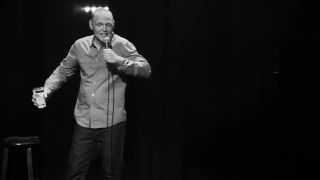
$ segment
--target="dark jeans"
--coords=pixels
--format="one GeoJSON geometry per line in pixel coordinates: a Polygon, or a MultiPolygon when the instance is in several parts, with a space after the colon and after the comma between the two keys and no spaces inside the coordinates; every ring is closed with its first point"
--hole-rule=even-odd
{"type": "Polygon", "coordinates": [[[92,160],[95,156],[96,152],[100,153],[101,160],[101,164],[103,175],[104,180],[121,180],[121,172],[123,164],[123,154],[125,137],[126,127],[126,122],[120,122],[111,127],[106,128],[96,129],[85,128],[80,126],[76,123],[74,130],[73,138],[70,151],[68,165],[67,180],[85,180],[90,164],[92,160]]]}

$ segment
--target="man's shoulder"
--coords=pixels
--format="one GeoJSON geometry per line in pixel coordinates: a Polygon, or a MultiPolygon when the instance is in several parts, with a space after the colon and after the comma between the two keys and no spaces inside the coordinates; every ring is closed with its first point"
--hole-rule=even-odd
{"type": "Polygon", "coordinates": [[[114,41],[120,43],[125,44],[130,41],[127,40],[127,39],[117,34],[114,34],[114,41]]]}
{"type": "Polygon", "coordinates": [[[93,35],[88,35],[90,36],[87,36],[80,38],[75,41],[75,43],[86,43],[91,44],[93,39],[93,35]]]}

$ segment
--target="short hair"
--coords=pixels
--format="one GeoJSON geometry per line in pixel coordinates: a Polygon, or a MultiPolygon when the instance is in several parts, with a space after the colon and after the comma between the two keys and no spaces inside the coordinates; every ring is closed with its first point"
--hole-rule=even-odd
{"type": "Polygon", "coordinates": [[[97,8],[93,11],[91,11],[90,16],[90,20],[92,20],[93,19],[96,12],[99,11],[103,11],[111,13],[111,14],[113,18],[113,13],[110,11],[108,7],[99,7],[97,8]]]}

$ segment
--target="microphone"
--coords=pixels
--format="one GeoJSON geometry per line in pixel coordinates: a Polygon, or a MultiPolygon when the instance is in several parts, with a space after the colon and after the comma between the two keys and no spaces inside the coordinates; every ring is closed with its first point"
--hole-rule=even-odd
{"type": "Polygon", "coordinates": [[[104,39],[106,45],[106,49],[111,49],[112,48],[111,44],[112,38],[113,40],[114,33],[112,32],[110,32],[104,39]]]}
{"type": "MultiPolygon", "coordinates": [[[[110,42],[110,35],[109,35],[103,39],[105,43],[105,49],[110,49],[110,45],[111,47],[110,42]]],[[[105,62],[107,62],[106,65],[107,63],[107,68],[109,68],[108,65],[108,61],[105,62]]]]}
{"type": "Polygon", "coordinates": [[[108,36],[105,38],[104,39],[106,47],[106,49],[110,49],[110,43],[109,45],[110,41],[110,37],[108,36]]]}

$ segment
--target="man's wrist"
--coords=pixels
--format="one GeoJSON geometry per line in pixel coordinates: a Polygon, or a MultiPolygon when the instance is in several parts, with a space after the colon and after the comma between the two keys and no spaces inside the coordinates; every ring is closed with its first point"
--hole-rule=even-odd
{"type": "Polygon", "coordinates": [[[47,99],[51,93],[51,91],[49,87],[45,86],[44,87],[44,97],[47,99]]]}
{"type": "Polygon", "coordinates": [[[117,64],[120,66],[124,64],[127,59],[125,58],[121,58],[121,60],[119,60],[117,64]]]}

